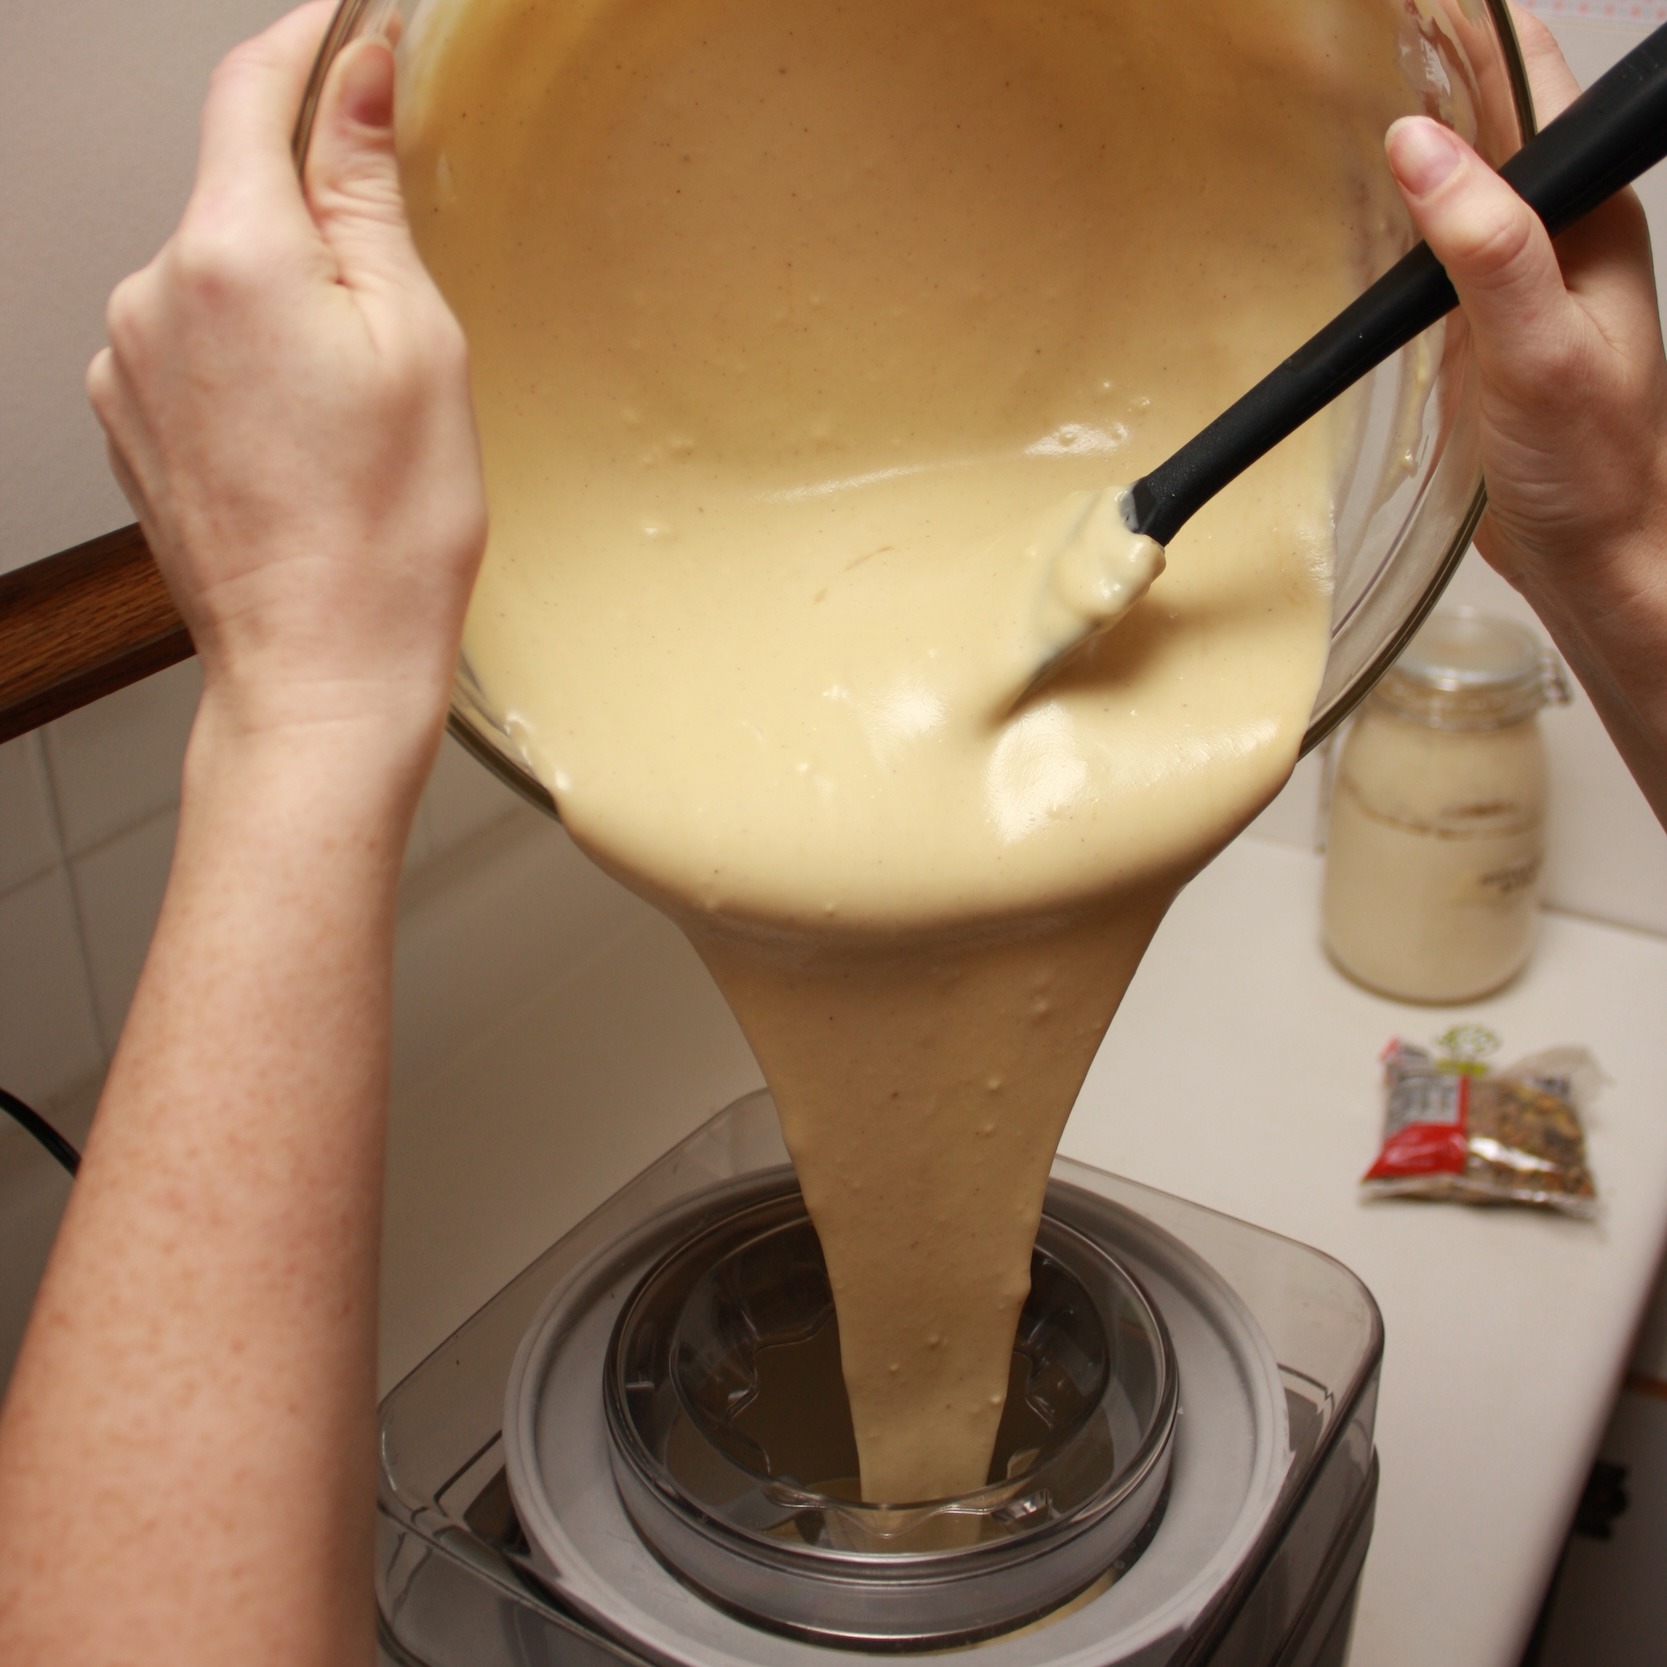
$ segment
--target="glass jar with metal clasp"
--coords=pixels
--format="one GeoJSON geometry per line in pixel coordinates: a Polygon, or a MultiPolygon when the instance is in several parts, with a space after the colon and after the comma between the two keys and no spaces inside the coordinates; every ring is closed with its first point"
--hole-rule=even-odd
{"type": "Polygon", "coordinates": [[[1461,608],[1434,614],[1368,698],[1340,750],[1331,803],[1322,911],[1325,946],[1343,971],[1378,992],[1401,999],[1439,1003],[1467,1001],[1503,986],[1525,966],[1534,944],[1543,880],[1548,771],[1537,714],[1544,705],[1566,703],[1570,695],[1560,665],[1530,630],[1508,621],[1461,608]]]}

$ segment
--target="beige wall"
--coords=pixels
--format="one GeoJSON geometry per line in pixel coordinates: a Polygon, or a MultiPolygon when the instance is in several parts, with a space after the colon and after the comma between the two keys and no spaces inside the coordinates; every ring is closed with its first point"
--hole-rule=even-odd
{"type": "Polygon", "coordinates": [[[0,0],[0,572],[131,520],[105,466],[102,441],[82,397],[83,368],[101,342],[103,303],[113,283],[153,254],[184,203],[194,157],[197,110],[208,71],[226,48],[285,10],[284,0],[0,0]]]}

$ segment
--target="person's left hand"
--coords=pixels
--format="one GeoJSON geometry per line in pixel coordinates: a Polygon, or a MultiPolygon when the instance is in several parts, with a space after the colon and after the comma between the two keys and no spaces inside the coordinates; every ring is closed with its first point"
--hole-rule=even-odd
{"type": "Polygon", "coordinates": [[[291,137],[308,73],[333,7],[314,0],[231,53],[216,71],[203,116],[199,174],[182,223],[155,259],[114,291],[108,317],[111,345],[89,369],[89,395],[109,438],[112,463],[189,627],[205,668],[205,703],[240,737],[365,722],[397,753],[432,754],[456,661],[464,611],[485,538],[485,507],[462,333],[418,258],[406,224],[392,136],[394,65],[386,42],[361,39],[339,57],[324,87],[303,186],[292,162],[291,137]]]}

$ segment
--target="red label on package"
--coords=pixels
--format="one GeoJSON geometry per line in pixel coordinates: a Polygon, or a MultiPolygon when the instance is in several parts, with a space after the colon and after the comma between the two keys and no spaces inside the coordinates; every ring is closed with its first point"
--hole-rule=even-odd
{"type": "Polygon", "coordinates": [[[1442,1174],[1463,1175],[1468,1162],[1467,1133],[1470,1079],[1467,1075],[1432,1072],[1398,1076],[1390,1090],[1386,1121],[1386,1136],[1379,1157],[1365,1176],[1367,1180],[1442,1174]]]}

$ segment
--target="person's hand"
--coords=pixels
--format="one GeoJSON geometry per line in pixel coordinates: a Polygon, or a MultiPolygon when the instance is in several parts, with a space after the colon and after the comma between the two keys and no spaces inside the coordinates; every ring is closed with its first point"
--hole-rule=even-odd
{"type": "MultiPolygon", "coordinates": [[[[1449,272],[1470,326],[1479,376],[1484,468],[1490,505],[1477,544],[1506,578],[1530,591],[1618,548],[1662,502],[1667,484],[1667,383],[1647,227],[1636,194],[1624,191],[1563,234],[1555,248],[1539,219],[1464,142],[1433,120],[1419,117],[1396,122],[1387,139],[1388,157],[1416,227],[1449,272]]],[[[1549,123],[1580,91],[1545,24],[1520,12],[1517,20],[1540,120],[1549,123]]]]}
{"type": "MultiPolygon", "coordinates": [[[[1476,537],[1484,557],[1532,603],[1591,695],[1658,814],[1667,819],[1667,376],[1647,225],[1636,194],[1623,191],[1552,242],[1535,213],[1461,140],[1432,120],[1416,116],[1395,123],[1387,137],[1388,158],[1417,229],[1448,271],[1469,325],[1478,375],[1482,456],[1489,507],[1476,537]]],[[[1540,121],[1549,123],[1580,91],[1544,23],[1518,10],[1516,18],[1540,121]]]]}
{"type": "Polygon", "coordinates": [[[303,188],[289,148],[305,80],[333,8],[315,0],[231,53],[217,69],[203,115],[199,176],[180,226],[153,262],[114,291],[107,316],[111,345],[89,369],[89,395],[108,436],[112,461],[204,663],[205,699],[238,736],[365,723],[396,751],[432,756],[458,651],[462,620],[485,537],[485,507],[462,333],[417,257],[405,219],[392,139],[393,58],[385,41],[361,40],[340,56],[323,91],[303,188]]]}

